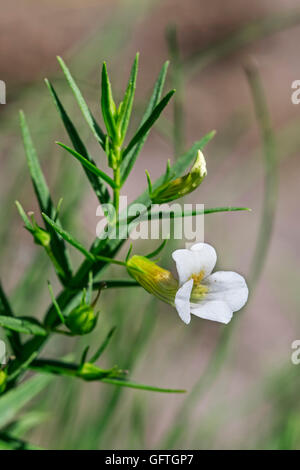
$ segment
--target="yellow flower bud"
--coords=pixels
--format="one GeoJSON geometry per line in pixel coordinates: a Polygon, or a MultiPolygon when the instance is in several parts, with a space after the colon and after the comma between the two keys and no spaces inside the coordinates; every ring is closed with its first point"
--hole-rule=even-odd
{"type": "Polygon", "coordinates": [[[189,173],[183,176],[170,181],[168,181],[159,187],[150,194],[151,199],[153,203],[159,203],[157,204],[166,203],[175,200],[184,196],[192,192],[200,185],[207,174],[206,163],[203,153],[199,150],[195,161],[189,173]]]}
{"type": "Polygon", "coordinates": [[[178,289],[178,281],[173,276],[171,272],[162,268],[152,261],[145,257],[136,255],[127,261],[127,268],[130,275],[146,290],[161,300],[172,305],[174,305],[175,296],[178,289]]]}

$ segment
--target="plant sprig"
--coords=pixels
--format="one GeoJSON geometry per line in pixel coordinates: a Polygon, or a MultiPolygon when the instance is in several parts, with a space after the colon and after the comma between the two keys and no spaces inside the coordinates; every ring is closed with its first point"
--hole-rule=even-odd
{"type": "MultiPolygon", "coordinates": [[[[93,310],[96,301],[92,302],[92,290],[98,289],[137,286],[138,284],[130,279],[100,281],[96,279],[109,264],[115,264],[126,269],[129,254],[125,261],[116,260],[116,254],[126,240],[122,238],[96,238],[90,248],[85,248],[79,240],[63,227],[59,219],[61,200],[56,208],[53,202],[32,141],[24,113],[20,112],[20,120],[26,156],[35,192],[38,200],[44,226],[39,226],[33,217],[29,217],[18,201],[17,206],[26,229],[32,234],[34,241],[45,249],[62,285],[62,291],[56,296],[51,285],[49,284],[51,303],[41,323],[33,317],[15,316],[1,287],[0,294],[0,324],[6,331],[11,343],[15,356],[5,368],[5,378],[0,390],[2,394],[14,388],[22,374],[30,369],[40,373],[63,375],[80,378],[87,381],[95,380],[117,386],[171,393],[180,393],[184,390],[165,389],[131,382],[124,377],[124,372],[115,367],[105,370],[95,365],[110,343],[114,330],[110,330],[92,357],[87,361],[88,347],[84,352],[79,364],[53,359],[40,359],[38,355],[45,344],[56,332],[70,335],[87,334],[95,327],[98,316],[93,310]],[[73,273],[68,250],[69,244],[83,255],[84,259],[77,272],[73,273]],[[22,343],[20,337],[20,333],[30,335],[30,339],[22,343]],[[61,324],[73,328],[69,331],[59,329],[61,324]]],[[[122,212],[119,216],[120,190],[129,176],[152,128],[174,95],[175,90],[171,90],[161,98],[167,73],[168,61],[163,65],[155,84],[144,114],[138,127],[131,137],[127,136],[132,114],[137,81],[139,54],[134,60],[125,92],[120,104],[115,103],[112,87],[105,62],[102,67],[101,104],[102,115],[106,130],[105,132],[92,113],[70,71],[62,59],[57,58],[85,121],[106,156],[107,169],[112,169],[112,177],[103,167],[103,160],[100,168],[90,153],[52,84],[46,79],[46,84],[73,147],[57,142],[63,149],[80,163],[100,203],[104,204],[112,200],[116,215],[114,219],[109,219],[105,230],[109,233],[124,223],[122,212]]],[[[150,183],[153,190],[181,176],[192,163],[198,150],[202,150],[214,135],[214,131],[206,135],[178,158],[175,164],[167,163],[167,170],[158,180],[150,183]]],[[[146,189],[133,203],[143,203],[146,208],[144,219],[148,221],[151,204],[150,192],[146,189]]],[[[209,213],[243,210],[247,208],[233,207],[218,207],[205,210],[199,213],[209,213]]],[[[147,256],[156,256],[165,247],[165,242],[147,256]]],[[[182,212],[181,217],[198,215],[199,211],[182,212]]],[[[164,218],[164,213],[156,212],[153,218],[164,218]]],[[[134,215],[129,222],[134,224],[139,218],[134,215]]]]}

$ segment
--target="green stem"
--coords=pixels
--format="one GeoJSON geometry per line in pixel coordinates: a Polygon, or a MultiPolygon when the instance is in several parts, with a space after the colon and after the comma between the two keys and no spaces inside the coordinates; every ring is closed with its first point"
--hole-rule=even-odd
{"type": "Polygon", "coordinates": [[[114,163],[113,168],[113,172],[115,187],[113,191],[113,202],[115,210],[115,220],[113,221],[117,222],[119,217],[119,200],[120,196],[121,180],[121,173],[120,168],[122,157],[122,151],[120,146],[118,142],[115,147],[113,153],[113,157],[114,163]]]}

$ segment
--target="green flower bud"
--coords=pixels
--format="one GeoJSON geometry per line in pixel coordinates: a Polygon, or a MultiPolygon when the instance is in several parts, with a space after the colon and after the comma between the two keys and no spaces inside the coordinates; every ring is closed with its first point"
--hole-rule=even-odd
{"type": "Polygon", "coordinates": [[[84,335],[89,333],[95,328],[97,321],[98,317],[94,313],[92,306],[86,304],[82,304],[71,311],[71,312],[66,319],[66,325],[73,334],[80,335],[84,335]]]}
{"type": "Polygon", "coordinates": [[[129,273],[145,290],[154,295],[161,300],[172,305],[174,305],[175,296],[178,289],[178,281],[173,276],[171,272],[159,266],[154,262],[145,257],[136,255],[127,261],[127,269],[129,273]]]}
{"type": "Polygon", "coordinates": [[[43,228],[39,227],[34,217],[34,214],[35,213],[31,212],[27,215],[29,215],[31,219],[31,225],[33,226],[29,227],[27,225],[27,228],[32,234],[34,238],[35,243],[44,247],[47,248],[50,246],[51,238],[50,234],[45,230],[43,228]]]}
{"type": "Polygon", "coordinates": [[[167,182],[163,184],[151,193],[150,194],[151,199],[153,203],[159,203],[157,204],[166,203],[178,199],[192,192],[200,185],[207,174],[206,163],[204,156],[200,150],[199,150],[194,164],[189,173],[183,176],[167,182]]]}
{"type": "Polygon", "coordinates": [[[0,394],[1,394],[5,391],[7,379],[7,374],[2,370],[0,370],[0,394]]]}
{"type": "Polygon", "coordinates": [[[35,227],[34,231],[33,232],[34,240],[36,244],[41,245],[46,248],[47,247],[49,247],[51,241],[51,237],[49,233],[45,230],[39,227],[35,227]]]}

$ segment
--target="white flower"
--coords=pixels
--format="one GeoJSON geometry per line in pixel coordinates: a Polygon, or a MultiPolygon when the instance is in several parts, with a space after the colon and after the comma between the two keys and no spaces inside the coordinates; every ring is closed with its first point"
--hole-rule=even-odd
{"type": "Polygon", "coordinates": [[[175,296],[175,306],[180,317],[186,324],[190,323],[192,313],[201,318],[228,324],[231,319],[233,312],[240,310],[247,303],[248,293],[248,288],[244,278],[240,275],[234,272],[226,271],[219,271],[211,274],[216,264],[217,256],[214,248],[208,244],[202,243],[198,243],[193,245],[190,249],[180,249],[173,252],[172,256],[176,264],[179,280],[179,288],[175,296]]]}

